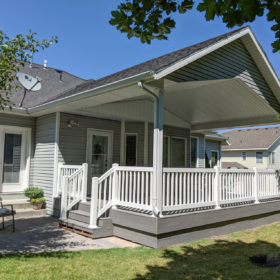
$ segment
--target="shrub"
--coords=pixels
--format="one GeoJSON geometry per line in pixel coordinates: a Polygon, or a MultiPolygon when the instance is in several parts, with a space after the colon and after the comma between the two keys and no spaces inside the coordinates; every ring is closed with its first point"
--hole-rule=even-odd
{"type": "Polygon", "coordinates": [[[41,198],[32,198],[30,202],[32,205],[37,204],[44,204],[46,201],[44,197],[39,197],[41,198]]]}
{"type": "Polygon", "coordinates": [[[37,187],[28,187],[24,192],[25,196],[31,199],[41,198],[45,195],[44,194],[43,190],[37,187]]]}

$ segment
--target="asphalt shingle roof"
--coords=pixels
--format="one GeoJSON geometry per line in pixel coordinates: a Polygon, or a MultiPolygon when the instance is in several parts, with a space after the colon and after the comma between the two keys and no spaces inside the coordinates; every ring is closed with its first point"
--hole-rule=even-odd
{"type": "Polygon", "coordinates": [[[247,149],[266,149],[270,147],[276,140],[276,139],[280,137],[280,126],[276,127],[271,127],[261,128],[247,129],[233,130],[220,134],[229,140],[230,145],[226,146],[222,146],[222,150],[242,149],[246,150],[247,149]]]}
{"type": "Polygon", "coordinates": [[[68,90],[47,101],[54,101],[54,100],[70,96],[76,94],[80,92],[89,90],[127,78],[132,77],[138,74],[144,73],[150,71],[158,71],[163,69],[175,63],[192,55],[197,52],[223,40],[239,32],[244,29],[248,28],[248,26],[241,28],[224,34],[210,39],[178,50],[156,58],[147,61],[123,70],[107,76],[102,78],[98,80],[87,81],[79,85],[75,88],[68,90]]]}
{"type": "MultiPolygon", "coordinates": [[[[31,91],[27,93],[22,105],[23,108],[29,108],[44,103],[51,98],[55,98],[67,90],[74,88],[78,85],[85,82],[85,80],[75,76],[63,71],[49,67],[45,68],[41,65],[33,63],[32,68],[29,67],[29,64],[25,64],[25,66],[20,68],[20,72],[28,74],[34,77],[39,76],[42,80],[41,82],[42,86],[39,91],[31,91]]],[[[16,92],[14,92],[11,97],[11,100],[15,107],[19,107],[19,103],[20,103],[23,97],[24,92],[24,88],[19,83],[20,87],[16,92]]]]}
{"type": "MultiPolygon", "coordinates": [[[[35,77],[38,76],[42,79],[42,89],[35,92],[29,92],[26,96],[21,107],[29,108],[40,105],[76,94],[84,91],[89,90],[137,75],[142,73],[162,70],[171,65],[194,54],[195,53],[202,50],[239,32],[247,27],[241,28],[194,45],[184,48],[150,60],[120,71],[97,80],[85,80],[60,70],[48,67],[45,69],[42,65],[34,64],[31,69],[27,63],[20,71],[29,74],[35,77]],[[59,79],[61,75],[62,80],[59,79]]],[[[17,108],[21,100],[24,92],[23,87],[12,95],[11,100],[17,108]]]]}

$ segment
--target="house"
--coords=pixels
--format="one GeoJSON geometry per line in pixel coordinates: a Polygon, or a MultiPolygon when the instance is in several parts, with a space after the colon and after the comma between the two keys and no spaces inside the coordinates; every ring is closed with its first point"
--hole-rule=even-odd
{"type": "Polygon", "coordinates": [[[280,109],[280,87],[279,80],[260,45],[248,26],[145,62],[97,80],[84,80],[63,71],[33,64],[31,68],[27,65],[21,71],[22,77],[32,81],[32,77],[40,76],[36,92],[20,90],[12,95],[13,109],[0,113],[0,196],[4,199],[10,196],[19,196],[27,185],[42,187],[46,195],[48,213],[59,216],[64,225],[91,233],[93,238],[114,235],[153,247],[160,247],[250,227],[279,220],[279,194],[277,174],[274,170],[224,170],[219,167],[221,153],[217,136],[209,135],[209,131],[224,128],[275,123],[280,109]]]}
{"type": "Polygon", "coordinates": [[[265,169],[280,169],[280,127],[277,126],[275,127],[256,128],[233,130],[221,134],[228,139],[229,145],[222,147],[222,163],[227,164],[228,168],[235,165],[237,163],[242,166],[246,168],[253,168],[255,167],[265,169]]]}

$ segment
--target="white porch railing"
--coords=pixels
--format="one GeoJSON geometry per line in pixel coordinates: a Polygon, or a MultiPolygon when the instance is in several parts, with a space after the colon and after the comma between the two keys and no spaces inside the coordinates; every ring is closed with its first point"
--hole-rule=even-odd
{"type": "MultiPolygon", "coordinates": [[[[97,221],[101,217],[112,207],[124,207],[136,209],[143,211],[155,212],[158,209],[162,209],[160,215],[166,214],[175,211],[208,207],[217,208],[229,206],[236,203],[259,203],[260,200],[275,198],[280,198],[280,186],[279,172],[275,170],[240,169],[236,170],[228,169],[221,169],[217,167],[213,169],[187,168],[163,168],[162,193],[162,199],[157,200],[162,201],[162,205],[153,205],[152,201],[153,179],[153,167],[127,167],[114,164],[113,167],[100,177],[92,178],[92,183],[90,217],[90,223],[89,227],[93,228],[97,226],[97,221]]],[[[61,166],[60,174],[62,179],[62,218],[66,217],[66,213],[77,203],[82,200],[86,201],[87,179],[87,164],[81,166],[61,166]]]]}
{"type": "Polygon", "coordinates": [[[215,169],[177,168],[163,168],[163,211],[181,210],[191,208],[204,207],[216,205],[214,192],[215,190],[214,186],[215,182],[215,169]]]}
{"type": "Polygon", "coordinates": [[[76,170],[75,173],[71,171],[75,168],[70,169],[69,167],[62,166],[62,173],[66,175],[61,176],[62,180],[62,184],[61,205],[61,216],[60,214],[61,219],[65,219],[67,216],[67,212],[74,206],[81,201],[86,201],[87,191],[87,175],[88,167],[87,163],[85,163],[79,167],[75,166],[76,170]],[[64,172],[66,169],[70,173],[64,172]]]}

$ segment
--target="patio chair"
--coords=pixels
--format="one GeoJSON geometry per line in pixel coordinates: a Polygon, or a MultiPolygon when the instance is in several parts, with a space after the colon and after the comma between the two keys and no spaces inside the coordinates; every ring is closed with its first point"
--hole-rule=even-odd
{"type": "Polygon", "coordinates": [[[5,217],[12,216],[13,228],[13,232],[15,232],[15,221],[14,216],[16,213],[17,212],[13,209],[13,205],[10,204],[6,205],[4,205],[4,207],[2,202],[0,202],[0,217],[2,217],[2,229],[6,228],[5,227],[5,220],[4,222],[5,217]],[[10,209],[8,208],[5,207],[10,207],[10,209]]]}

